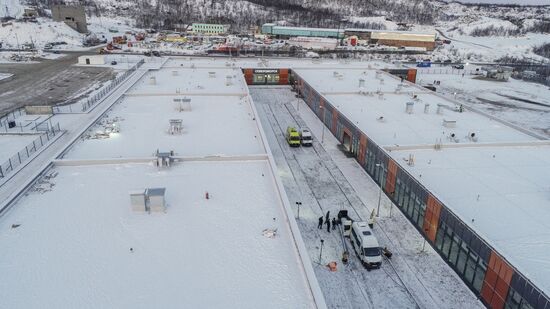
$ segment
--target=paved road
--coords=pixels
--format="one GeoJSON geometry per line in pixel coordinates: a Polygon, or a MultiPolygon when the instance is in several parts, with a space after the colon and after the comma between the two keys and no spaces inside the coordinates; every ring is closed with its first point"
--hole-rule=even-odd
{"type": "Polygon", "coordinates": [[[103,82],[114,77],[113,71],[109,68],[87,67],[81,67],[73,66],[77,61],[78,57],[85,54],[93,54],[97,51],[70,52],[63,57],[53,60],[44,60],[39,63],[29,64],[16,63],[4,64],[0,64],[0,72],[14,74],[14,79],[0,83],[0,116],[14,109],[27,105],[52,105],[63,102],[80,94],[94,83],[103,82]]]}

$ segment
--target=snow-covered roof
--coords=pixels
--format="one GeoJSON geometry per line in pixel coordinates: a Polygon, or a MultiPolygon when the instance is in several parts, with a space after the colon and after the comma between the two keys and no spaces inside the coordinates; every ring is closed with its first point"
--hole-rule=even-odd
{"type": "Polygon", "coordinates": [[[196,308],[203,307],[276,308],[325,308],[324,301],[298,230],[279,179],[257,115],[239,68],[217,70],[215,79],[207,73],[213,69],[165,68],[147,74],[88,131],[71,149],[0,221],[0,246],[11,249],[0,254],[0,265],[8,265],[0,281],[0,298],[6,307],[40,307],[47,303],[50,307],[111,308],[131,307],[140,308],[185,306],[196,308]],[[147,189],[149,193],[165,194],[166,211],[147,213],[131,206],[130,195],[137,190],[142,193],[147,189]],[[174,163],[159,168],[153,159],[157,149],[174,151],[174,163]],[[169,119],[183,119],[183,132],[174,135],[169,133],[169,119]],[[182,110],[174,98],[183,96],[191,99],[191,109],[182,110]],[[236,78],[228,85],[225,77],[233,73],[236,78]],[[156,84],[151,84],[150,75],[156,76],[156,84]],[[58,291],[69,291],[60,298],[58,291]]]}
{"type": "Polygon", "coordinates": [[[501,254],[515,267],[546,292],[550,294],[550,271],[547,265],[550,249],[550,211],[547,207],[550,203],[550,142],[533,133],[465,106],[461,110],[459,102],[443,97],[416,85],[408,84],[399,88],[400,80],[385,73],[378,73],[378,78],[375,71],[343,70],[336,76],[332,70],[309,70],[301,69],[295,71],[319,92],[347,118],[380,146],[386,149],[389,155],[501,254]],[[412,113],[406,112],[406,102],[414,102],[412,113]],[[359,78],[366,80],[364,88],[359,88],[359,78]],[[406,164],[411,155],[414,159],[414,165],[406,164]],[[436,112],[438,105],[443,107],[440,113],[436,112]],[[441,143],[441,149],[435,149],[435,145],[441,143]],[[471,138],[471,132],[476,133],[475,138],[471,138]],[[423,109],[429,104],[427,111],[423,109]]]}

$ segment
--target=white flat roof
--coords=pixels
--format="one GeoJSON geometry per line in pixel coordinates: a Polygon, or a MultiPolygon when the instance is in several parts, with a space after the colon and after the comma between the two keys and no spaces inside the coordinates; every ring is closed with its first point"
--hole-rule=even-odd
{"type": "MultiPolygon", "coordinates": [[[[23,199],[0,222],[0,246],[7,249],[0,252],[0,267],[2,274],[0,293],[3,305],[10,308],[67,307],[90,308],[142,308],[169,307],[210,308],[231,306],[237,308],[308,308],[314,306],[273,179],[267,161],[250,162],[190,162],[172,167],[168,170],[160,170],[150,164],[132,164],[56,167],[51,172],[59,174],[46,182],[56,185],[48,193],[33,192],[23,199]],[[132,212],[129,191],[149,187],[166,187],[167,213],[132,212]],[[271,239],[261,234],[264,229],[277,229],[277,236],[271,239]],[[205,199],[206,190],[210,195],[210,200],[205,199]],[[21,224],[13,229],[12,224],[21,224]]],[[[47,183],[40,186],[48,189],[47,183]]]]}
{"type": "Polygon", "coordinates": [[[17,152],[22,151],[26,154],[25,147],[32,143],[35,139],[39,138],[39,135],[0,135],[0,165],[2,165],[7,161],[14,156],[17,160],[17,152]]]}
{"type": "Polygon", "coordinates": [[[295,223],[289,221],[288,203],[274,172],[274,167],[240,68],[219,69],[165,68],[148,73],[88,131],[89,136],[115,127],[121,131],[99,139],[82,139],[75,143],[62,160],[54,161],[55,165],[0,221],[0,247],[11,248],[0,253],[0,268],[3,278],[0,283],[0,297],[4,306],[27,308],[47,306],[54,308],[74,307],[83,308],[221,307],[252,308],[324,308],[324,301],[295,223]],[[166,211],[152,214],[131,210],[130,193],[148,188],[166,188],[166,211]],[[167,167],[156,167],[150,158],[158,148],[162,152],[174,150],[175,156],[188,157],[167,167]],[[170,119],[182,119],[183,131],[181,135],[168,135],[170,119]],[[191,110],[181,111],[174,98],[191,98],[191,110]],[[235,75],[230,86],[226,84],[226,75],[235,75]],[[156,76],[156,85],[150,84],[150,76],[156,76]],[[215,77],[209,77],[209,71],[216,71],[215,77]]]}
{"type": "Polygon", "coordinates": [[[400,80],[386,73],[381,72],[377,74],[375,70],[331,70],[323,69],[315,70],[299,69],[295,72],[319,92],[353,123],[381,146],[395,146],[435,144],[440,139],[443,144],[470,143],[468,137],[474,132],[478,143],[523,142],[535,141],[534,137],[518,131],[498,121],[466,109],[461,112],[457,110],[459,106],[453,102],[436,95],[431,91],[400,80]],[[408,102],[414,102],[412,114],[406,113],[406,106],[408,102]],[[455,127],[444,127],[444,121],[450,122],[455,121],[455,127]],[[364,79],[364,87],[360,87],[359,79],[364,79]],[[449,136],[454,133],[457,140],[450,140],[449,136]],[[437,113],[438,105],[442,105],[441,114],[437,113]],[[426,104],[429,104],[428,113],[424,112],[426,104]],[[334,72],[338,73],[336,77],[334,72]]]}
{"type": "Polygon", "coordinates": [[[391,151],[390,155],[403,167],[432,192],[448,207],[466,223],[485,239],[514,266],[548,294],[550,290],[550,269],[547,264],[550,259],[550,197],[550,145],[545,146],[462,148],[457,149],[445,148],[441,151],[421,150],[391,151]],[[415,163],[412,167],[403,162],[403,158],[408,158],[410,154],[414,155],[415,163]]]}
{"type": "MultiPolygon", "coordinates": [[[[87,159],[152,156],[157,149],[162,152],[173,151],[178,156],[239,155],[266,153],[257,124],[253,119],[253,112],[248,97],[232,96],[174,96],[127,96],[110,111],[107,119],[115,120],[120,132],[111,134],[110,138],[102,139],[86,139],[81,141],[69,151],[66,157],[76,159],[87,159]],[[170,119],[182,119],[183,133],[173,135],[169,134],[170,119]],[[173,102],[174,98],[184,98],[191,99],[191,110],[177,111],[181,103],[173,102]]],[[[103,129],[102,124],[92,127],[89,131],[90,136],[103,129]]]]}

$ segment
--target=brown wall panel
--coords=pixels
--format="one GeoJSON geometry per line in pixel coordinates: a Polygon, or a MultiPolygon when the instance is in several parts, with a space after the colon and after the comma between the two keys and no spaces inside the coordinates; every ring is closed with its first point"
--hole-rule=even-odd
{"type": "MultiPolygon", "coordinates": [[[[338,116],[339,114],[335,107],[332,112],[332,119],[331,130],[334,136],[335,135],[336,137],[337,128],[338,116]]],[[[338,136],[337,138],[339,138],[338,136]]]]}
{"type": "Polygon", "coordinates": [[[408,72],[407,76],[407,80],[412,83],[416,83],[417,70],[415,69],[409,69],[408,72]]]}
{"type": "Polygon", "coordinates": [[[426,236],[430,241],[435,242],[436,235],[442,206],[433,195],[430,194],[428,197],[426,210],[424,218],[423,229],[426,236]]]}
{"type": "Polygon", "coordinates": [[[248,86],[253,84],[253,69],[244,69],[245,80],[248,86]]]}
{"type": "Polygon", "coordinates": [[[287,85],[289,82],[289,70],[287,69],[280,69],[279,72],[279,84],[282,85],[287,85]]]}
{"type": "Polygon", "coordinates": [[[365,163],[366,154],[367,144],[367,136],[362,133],[360,137],[360,140],[358,154],[358,160],[361,165],[364,165],[365,163]]]}
{"type": "Polygon", "coordinates": [[[398,166],[394,160],[390,159],[388,163],[388,171],[386,179],[385,190],[385,192],[392,196],[393,196],[393,192],[395,191],[395,185],[398,166]]]}
{"type": "Polygon", "coordinates": [[[489,260],[488,267],[481,291],[481,296],[485,303],[489,305],[490,308],[496,309],[500,309],[504,308],[504,304],[508,293],[510,284],[514,271],[510,265],[492,250],[489,260]]]}

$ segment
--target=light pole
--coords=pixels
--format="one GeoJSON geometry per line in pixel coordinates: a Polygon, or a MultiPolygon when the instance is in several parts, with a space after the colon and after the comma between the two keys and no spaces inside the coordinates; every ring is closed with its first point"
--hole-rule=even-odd
{"type": "Polygon", "coordinates": [[[300,207],[302,204],[302,202],[296,202],[297,208],[297,219],[300,219],[300,207]]]}
{"type": "Polygon", "coordinates": [[[321,264],[322,253],[324,241],[322,238],[320,241],[321,242],[320,251],[319,260],[319,264],[321,264]]]}
{"type": "Polygon", "coordinates": [[[376,165],[378,169],[378,178],[380,181],[380,187],[378,199],[377,213],[376,216],[379,217],[379,215],[381,200],[382,189],[381,172],[382,165],[381,163],[377,163],[376,165]]]}
{"type": "Polygon", "coordinates": [[[322,144],[324,144],[325,125],[324,123],[325,115],[325,110],[324,106],[322,106],[318,107],[322,110],[322,120],[321,118],[322,122],[322,144]]]}

